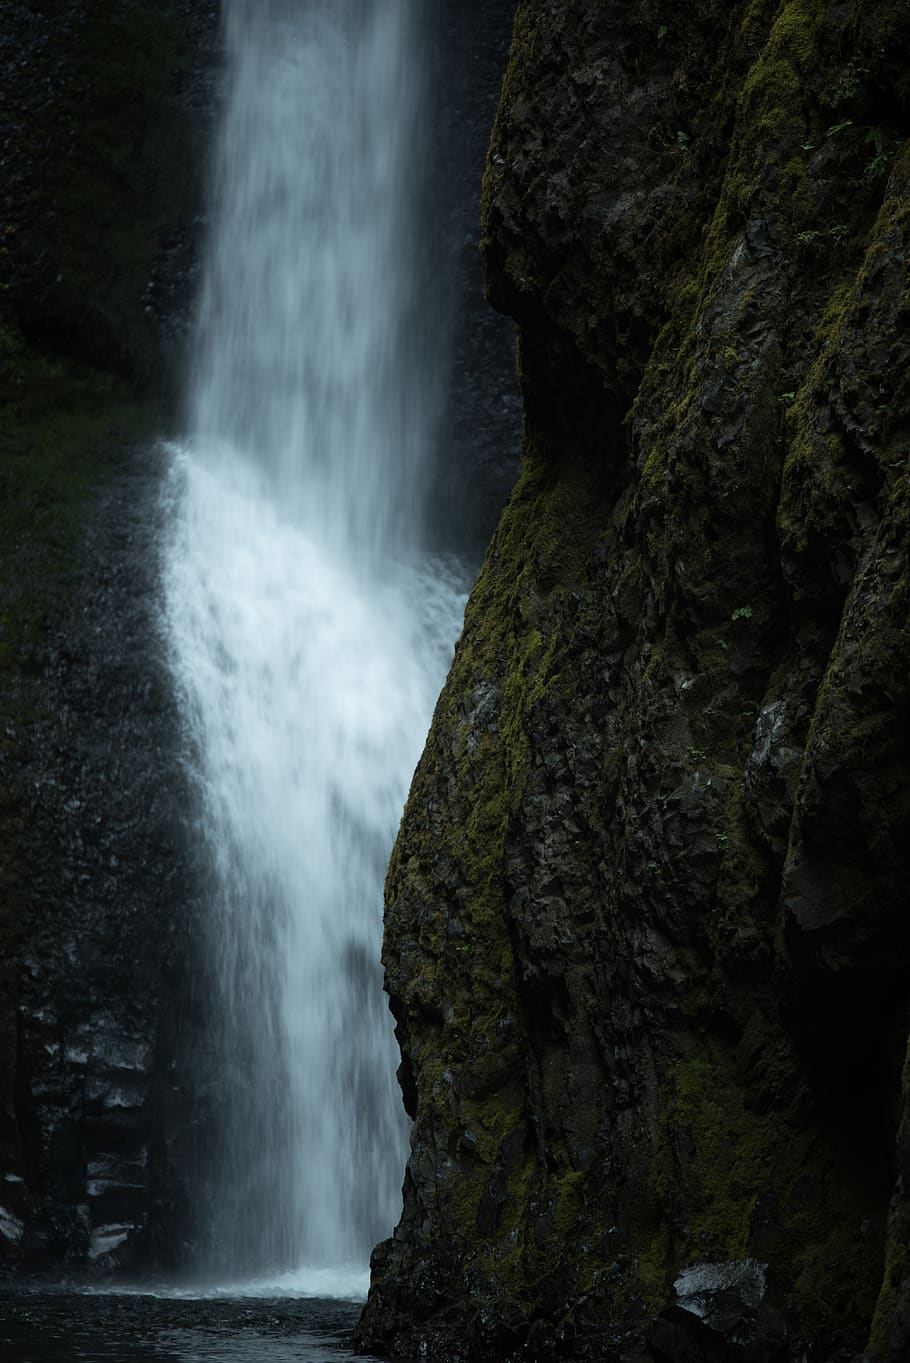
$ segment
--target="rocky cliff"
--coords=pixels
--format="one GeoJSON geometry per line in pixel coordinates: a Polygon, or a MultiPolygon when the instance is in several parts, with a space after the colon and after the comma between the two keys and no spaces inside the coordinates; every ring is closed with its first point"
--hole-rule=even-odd
{"type": "Polygon", "coordinates": [[[645,0],[518,0],[512,54],[486,169],[482,244],[491,302],[517,320],[525,418],[523,473],[490,545],[412,790],[388,876],[384,963],[401,1045],[403,1098],[415,1121],[401,1225],[376,1252],[362,1345],[446,1360],[500,1356],[654,1360],[904,1359],[910,1355],[910,1119],[906,1070],[910,792],[908,656],[910,97],[910,11],[896,0],[645,0]]]}
{"type": "Polygon", "coordinates": [[[157,637],[155,543],[159,505],[157,460],[147,441],[171,421],[175,379],[191,294],[216,15],[209,0],[116,1],[102,6],[73,0],[15,0],[4,7],[0,54],[3,147],[0,156],[0,521],[0,1268],[33,1271],[161,1260],[179,1253],[181,1188],[175,1182],[165,1137],[185,1115],[186,1077],[169,1069],[188,959],[192,877],[185,831],[188,796],[179,775],[179,725],[157,637]]]}

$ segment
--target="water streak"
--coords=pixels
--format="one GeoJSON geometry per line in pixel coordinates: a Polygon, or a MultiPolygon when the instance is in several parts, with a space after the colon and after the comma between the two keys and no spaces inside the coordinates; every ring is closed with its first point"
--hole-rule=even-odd
{"type": "Polygon", "coordinates": [[[419,230],[422,100],[415,0],[231,0],[226,9],[228,89],[217,159],[215,224],[206,266],[190,395],[190,438],[172,448],[172,528],[164,566],[165,617],[175,673],[188,715],[212,872],[213,1057],[218,1093],[206,1138],[209,1204],[203,1261],[210,1274],[238,1278],[364,1264],[372,1244],[390,1231],[399,1207],[406,1132],[394,1075],[396,1055],[378,969],[382,877],[406,791],[461,618],[460,587],[426,554],[420,518],[439,405],[440,353],[431,346],[433,315],[419,230]]]}

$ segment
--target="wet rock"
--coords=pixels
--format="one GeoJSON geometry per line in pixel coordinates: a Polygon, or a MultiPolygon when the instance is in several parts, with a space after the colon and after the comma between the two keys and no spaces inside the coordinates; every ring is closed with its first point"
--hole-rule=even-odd
{"type": "Polygon", "coordinates": [[[750,1259],[725,1263],[700,1263],[687,1267],[674,1282],[674,1290],[680,1307],[703,1321],[710,1329],[720,1332],[735,1343],[746,1343],[753,1330],[756,1313],[767,1296],[766,1266],[750,1259]]]}
{"type": "Polygon", "coordinates": [[[674,1282],[674,1289],[678,1304],[666,1310],[650,1330],[649,1344],[657,1363],[680,1363],[689,1358],[717,1359],[719,1363],[784,1363],[788,1356],[787,1330],[784,1315],[772,1305],[767,1288],[766,1267],[753,1259],[720,1263],[700,1263],[687,1267],[674,1282]]]}

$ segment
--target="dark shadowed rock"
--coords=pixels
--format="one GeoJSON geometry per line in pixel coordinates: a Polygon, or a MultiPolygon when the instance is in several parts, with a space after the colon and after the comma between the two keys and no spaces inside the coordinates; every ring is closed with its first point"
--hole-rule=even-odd
{"type": "Polygon", "coordinates": [[[648,1354],[649,1329],[663,1363],[746,1356],[821,1360],[907,1358],[907,1223],[906,1080],[910,775],[907,260],[910,226],[910,15],[891,0],[866,4],[700,0],[694,4],[522,0],[485,178],[483,246],[490,300],[517,320],[525,423],[523,473],[490,546],[412,790],[388,876],[384,960],[415,1123],[402,1221],[378,1262],[359,1337],[364,1346],[430,1357],[629,1358],[648,1354]],[[673,1286],[687,1264],[765,1263],[781,1297],[758,1311],[722,1297],[746,1334],[729,1337],[677,1302],[673,1286]],[[416,1265],[431,1265],[436,1310],[413,1309],[416,1265]]]}
{"type": "Polygon", "coordinates": [[[180,772],[181,734],[157,630],[157,563],[162,457],[150,437],[169,423],[197,251],[202,154],[210,109],[216,8],[209,0],[170,0],[152,7],[123,0],[104,6],[15,1],[5,8],[0,54],[4,146],[0,164],[3,246],[0,256],[0,517],[0,772],[0,1270],[105,1272],[168,1259],[185,1236],[183,1192],[167,1153],[183,1123],[187,1075],[172,1069],[174,1030],[192,1019],[194,877],[189,839],[189,795],[180,772]]]}
{"type": "Polygon", "coordinates": [[[723,1263],[700,1263],[686,1267],[674,1283],[677,1305],[667,1308],[652,1326],[649,1336],[649,1345],[657,1363],[679,1363],[690,1355],[693,1360],[703,1357],[738,1363],[784,1363],[788,1356],[786,1323],[782,1312],[773,1305],[769,1296],[765,1266],[752,1259],[723,1263]]]}

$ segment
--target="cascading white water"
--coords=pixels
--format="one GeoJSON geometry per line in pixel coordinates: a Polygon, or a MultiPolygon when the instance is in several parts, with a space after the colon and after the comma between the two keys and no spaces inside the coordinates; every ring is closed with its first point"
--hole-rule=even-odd
{"type": "Polygon", "coordinates": [[[217,1124],[204,1133],[209,1169],[205,1271],[235,1280],[291,1273],[320,1291],[326,1270],[364,1269],[371,1245],[390,1231],[399,1209],[406,1131],[395,1075],[396,1054],[378,968],[383,868],[457,630],[464,598],[422,546],[420,509],[437,414],[440,358],[427,343],[431,314],[419,234],[423,62],[415,34],[418,0],[226,0],[228,86],[217,160],[215,216],[202,293],[189,406],[191,437],[172,449],[172,530],[164,557],[165,621],[176,679],[186,708],[201,792],[202,824],[211,863],[212,1044],[218,1077],[217,1124]]]}

